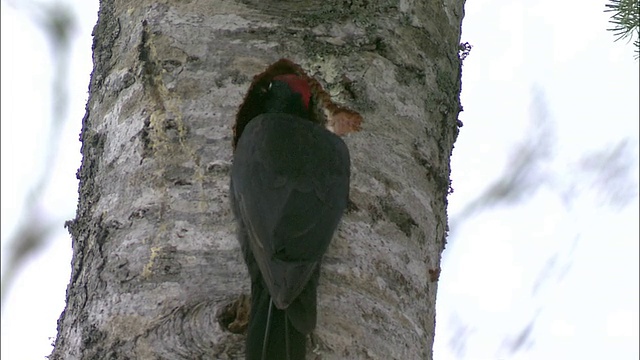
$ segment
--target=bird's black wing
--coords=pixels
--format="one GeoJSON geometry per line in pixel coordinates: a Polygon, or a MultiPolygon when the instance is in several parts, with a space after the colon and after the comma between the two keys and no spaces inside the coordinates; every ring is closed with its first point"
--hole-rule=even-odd
{"type": "Polygon", "coordinates": [[[340,138],[320,126],[302,118],[285,114],[264,114],[252,119],[245,128],[236,148],[231,178],[237,209],[249,235],[249,247],[259,267],[265,282],[276,306],[281,309],[286,309],[302,291],[316,269],[329,244],[347,204],[350,166],[348,149],[340,138]]]}

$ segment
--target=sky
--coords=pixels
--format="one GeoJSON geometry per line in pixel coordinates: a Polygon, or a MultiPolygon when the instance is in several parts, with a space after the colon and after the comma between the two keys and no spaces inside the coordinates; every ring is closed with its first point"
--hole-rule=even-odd
{"type": "MultiPolygon", "coordinates": [[[[639,74],[631,43],[614,41],[603,2],[572,0],[467,0],[462,39],[474,46],[463,67],[461,129],[452,157],[453,194],[449,198],[449,216],[459,220],[464,209],[508,168],[520,145],[537,138],[546,153],[534,170],[536,177],[520,202],[496,205],[458,222],[444,253],[438,292],[435,359],[638,359],[638,282],[638,174],[639,74]],[[608,151],[625,140],[622,155],[605,160],[604,165],[632,163],[630,174],[617,181],[610,173],[584,172],[585,156],[608,151]],[[630,184],[633,191],[624,205],[611,200],[611,192],[630,184]],[[524,344],[514,353],[516,343],[524,344]]],[[[61,224],[74,217],[78,195],[75,174],[81,162],[79,136],[91,70],[91,31],[97,19],[97,1],[68,1],[77,18],[70,56],[69,107],[49,185],[39,208],[43,218],[57,222],[47,246],[24,265],[2,305],[2,343],[0,357],[7,360],[41,359],[50,354],[56,334],[56,322],[63,308],[71,261],[70,237],[61,224]]],[[[2,1],[1,22],[1,211],[2,271],[4,277],[6,241],[20,224],[24,198],[42,170],[51,120],[52,98],[51,48],[27,7],[13,7],[2,1]]]]}

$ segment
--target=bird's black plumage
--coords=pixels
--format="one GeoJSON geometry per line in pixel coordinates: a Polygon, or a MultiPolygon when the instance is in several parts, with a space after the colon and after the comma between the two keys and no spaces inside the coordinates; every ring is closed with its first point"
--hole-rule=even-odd
{"type": "Polygon", "coordinates": [[[341,139],[320,125],[307,120],[309,98],[291,78],[281,81],[275,80],[264,90],[263,113],[250,120],[243,130],[236,147],[231,174],[231,193],[232,205],[238,224],[238,236],[252,281],[252,306],[247,337],[247,359],[304,359],[306,335],[314,329],[316,324],[316,296],[321,260],[329,244],[347,204],[349,188],[350,162],[348,149],[341,139]]]}

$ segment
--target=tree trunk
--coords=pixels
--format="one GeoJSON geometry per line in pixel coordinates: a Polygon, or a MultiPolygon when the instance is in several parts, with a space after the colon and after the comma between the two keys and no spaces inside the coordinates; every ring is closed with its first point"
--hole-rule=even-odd
{"type": "Polygon", "coordinates": [[[76,218],[68,223],[73,240],[72,276],[67,291],[67,305],[58,323],[58,333],[51,359],[211,359],[242,358],[244,349],[242,329],[247,311],[241,294],[249,294],[249,280],[235,236],[235,224],[229,207],[228,192],[232,127],[236,111],[253,76],[281,57],[293,59],[321,82],[334,99],[360,112],[365,120],[362,131],[345,136],[352,157],[352,179],[349,208],[323,262],[319,291],[318,325],[308,353],[327,359],[431,359],[434,335],[437,276],[446,234],[446,198],[449,190],[450,156],[457,131],[460,84],[459,42],[464,0],[426,1],[256,1],[102,1],[94,37],[94,68],[81,136],[83,158],[76,218]]]}

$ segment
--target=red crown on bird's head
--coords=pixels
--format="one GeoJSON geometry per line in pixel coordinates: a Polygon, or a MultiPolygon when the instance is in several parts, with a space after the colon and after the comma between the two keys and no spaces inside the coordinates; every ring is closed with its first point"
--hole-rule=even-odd
{"type": "Polygon", "coordinates": [[[283,58],[270,65],[265,71],[255,76],[243,101],[239,108],[233,128],[233,138],[232,143],[234,150],[242,132],[249,121],[260,114],[260,107],[255,104],[261,100],[261,96],[268,88],[274,78],[292,74],[304,79],[308,85],[311,96],[310,103],[314,105],[310,120],[324,126],[330,131],[338,135],[343,135],[360,130],[363,119],[359,113],[337,104],[332,101],[330,96],[316,79],[307,75],[305,71],[298,64],[283,58]]]}

